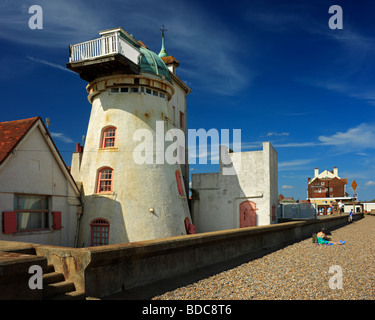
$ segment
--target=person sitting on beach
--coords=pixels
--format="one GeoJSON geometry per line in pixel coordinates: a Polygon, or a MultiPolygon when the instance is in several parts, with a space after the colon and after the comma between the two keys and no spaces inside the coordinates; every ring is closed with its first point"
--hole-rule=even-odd
{"type": "Polygon", "coordinates": [[[330,238],[327,236],[327,232],[326,228],[322,228],[320,232],[317,235],[317,243],[320,244],[332,245],[334,244],[340,244],[340,245],[345,243],[345,241],[341,241],[341,240],[337,243],[336,242],[332,242],[330,238]]]}

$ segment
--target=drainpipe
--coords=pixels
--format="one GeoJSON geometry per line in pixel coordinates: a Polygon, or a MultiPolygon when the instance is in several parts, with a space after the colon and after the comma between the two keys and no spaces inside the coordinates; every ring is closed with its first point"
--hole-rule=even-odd
{"type": "Polygon", "coordinates": [[[80,205],[81,206],[77,207],[77,222],[75,235],[74,246],[76,248],[78,247],[78,243],[80,230],[81,222],[82,214],[83,216],[84,207],[82,199],[82,186],[81,184],[79,200],[80,201],[80,205]],[[80,208],[79,211],[78,213],[78,208],[80,208]]]}
{"type": "MultiPolygon", "coordinates": [[[[78,200],[79,198],[80,205],[81,206],[77,207],[77,220],[75,236],[74,243],[74,247],[77,248],[78,246],[79,236],[81,223],[81,219],[83,214],[84,209],[83,198],[83,186],[81,182],[80,185],[80,194],[78,200]]],[[[78,142],[76,145],[76,152],[79,153],[80,157],[79,158],[79,165],[78,170],[80,170],[81,160],[81,158],[83,150],[83,146],[81,146],[78,142]]],[[[84,140],[84,136],[82,139],[84,140]]]]}

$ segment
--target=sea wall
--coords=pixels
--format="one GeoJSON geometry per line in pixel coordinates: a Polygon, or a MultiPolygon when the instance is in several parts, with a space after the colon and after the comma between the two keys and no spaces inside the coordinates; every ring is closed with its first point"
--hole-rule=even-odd
{"type": "MultiPolygon", "coordinates": [[[[57,272],[63,272],[66,279],[73,280],[78,290],[85,290],[86,296],[97,297],[103,297],[160,280],[182,275],[200,268],[246,255],[250,259],[262,250],[269,249],[276,249],[281,247],[309,237],[323,227],[332,230],[348,224],[348,214],[338,216],[326,216],[315,220],[297,221],[281,223],[268,226],[253,227],[179,236],[161,239],[111,245],[99,247],[77,248],[70,248],[42,245],[35,245],[36,254],[44,257],[48,260],[48,264],[53,264],[57,272]]],[[[362,214],[354,214],[354,220],[360,219],[362,214]]]]}

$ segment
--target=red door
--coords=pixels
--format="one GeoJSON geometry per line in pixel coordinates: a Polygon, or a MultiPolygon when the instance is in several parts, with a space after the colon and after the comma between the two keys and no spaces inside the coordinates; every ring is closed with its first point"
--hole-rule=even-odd
{"type": "Polygon", "coordinates": [[[240,204],[240,228],[247,227],[255,226],[257,225],[256,214],[256,205],[254,202],[250,201],[245,201],[240,204]]]}

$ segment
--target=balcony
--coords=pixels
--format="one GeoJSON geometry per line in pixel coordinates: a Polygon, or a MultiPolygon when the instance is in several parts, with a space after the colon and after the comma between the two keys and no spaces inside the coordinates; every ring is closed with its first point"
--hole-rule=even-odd
{"type": "Polygon", "coordinates": [[[67,68],[80,74],[81,78],[87,81],[91,81],[96,78],[108,75],[123,73],[135,74],[139,74],[140,68],[138,64],[141,53],[134,39],[129,35],[123,29],[119,28],[101,32],[102,37],[92,40],[72,45],[69,48],[69,63],[67,63],[67,68]]]}

